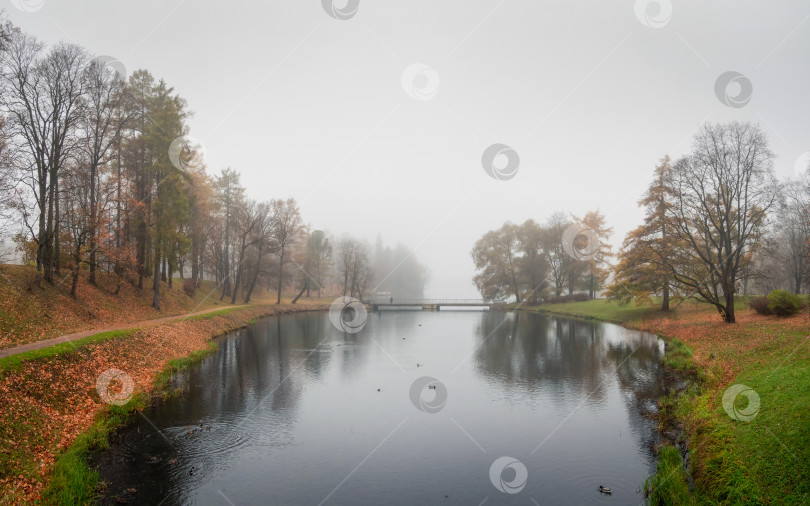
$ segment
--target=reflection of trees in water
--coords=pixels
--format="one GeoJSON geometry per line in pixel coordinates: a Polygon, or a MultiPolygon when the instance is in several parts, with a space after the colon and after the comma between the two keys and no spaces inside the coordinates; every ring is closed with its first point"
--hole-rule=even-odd
{"type": "MultiPolygon", "coordinates": [[[[215,354],[172,380],[173,387],[188,387],[188,392],[168,403],[151,408],[117,436],[119,442],[101,457],[107,462],[99,467],[102,479],[109,482],[112,493],[137,485],[139,496],[145,503],[167,499],[163,504],[177,504],[187,502],[183,495],[193,491],[208,471],[240,456],[239,451],[227,451],[239,445],[256,444],[278,447],[292,442],[292,427],[297,417],[297,408],[306,378],[320,376],[329,364],[332,354],[320,352],[318,344],[332,330],[325,315],[299,316],[264,319],[251,328],[241,330],[219,341],[220,347],[215,354]],[[155,434],[152,424],[161,429],[170,443],[155,434]],[[201,473],[191,477],[187,471],[193,464],[201,473]],[[183,458],[175,465],[169,465],[168,460],[177,457],[183,458]],[[200,430],[189,435],[185,426],[200,430]],[[201,428],[200,423],[211,426],[210,432],[201,428]],[[159,459],[157,465],[149,460],[153,455],[159,459]]],[[[113,504],[115,499],[111,495],[100,502],[113,504]]]]}
{"type": "Polygon", "coordinates": [[[636,415],[629,417],[636,429],[644,426],[644,420],[637,415],[643,408],[649,408],[661,394],[661,370],[658,344],[655,336],[598,322],[518,312],[514,313],[483,313],[476,334],[480,345],[476,352],[476,364],[480,372],[510,386],[521,386],[531,391],[541,388],[556,392],[588,398],[588,403],[598,403],[603,400],[614,377],[626,399],[626,404],[636,415]],[[614,332],[618,338],[611,338],[614,332]]]}

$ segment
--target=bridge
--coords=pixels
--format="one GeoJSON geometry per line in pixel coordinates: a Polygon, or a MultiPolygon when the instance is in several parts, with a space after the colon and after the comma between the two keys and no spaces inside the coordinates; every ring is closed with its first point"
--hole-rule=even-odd
{"type": "Polygon", "coordinates": [[[488,301],[481,299],[407,299],[393,297],[395,298],[369,298],[362,301],[365,305],[374,310],[386,307],[392,308],[397,307],[419,307],[424,310],[432,310],[437,311],[442,307],[485,307],[492,309],[501,307],[505,303],[488,301]]]}

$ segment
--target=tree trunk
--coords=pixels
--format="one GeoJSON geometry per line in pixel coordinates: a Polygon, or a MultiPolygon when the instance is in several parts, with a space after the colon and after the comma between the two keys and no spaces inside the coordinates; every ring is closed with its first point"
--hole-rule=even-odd
{"type": "Polygon", "coordinates": [[[284,245],[281,248],[279,259],[278,287],[277,288],[277,300],[276,304],[281,304],[281,296],[283,281],[283,263],[285,251],[284,250],[284,245]]]}
{"type": "Polygon", "coordinates": [[[59,193],[58,180],[54,178],[55,184],[55,208],[54,231],[54,271],[56,275],[61,275],[61,257],[60,224],[61,218],[59,193]]]}
{"type": "Polygon", "coordinates": [[[661,311],[666,312],[670,310],[670,294],[669,287],[668,283],[665,283],[663,289],[663,294],[662,292],[663,298],[662,302],[661,311]]]}
{"type": "Polygon", "coordinates": [[[295,298],[293,299],[292,304],[295,304],[301,296],[307,289],[308,291],[308,285],[309,285],[308,281],[305,281],[305,285],[304,286],[295,298]]]}
{"type": "Polygon", "coordinates": [[[725,296],[725,314],[724,321],[727,323],[735,323],[734,296],[733,291],[728,291],[725,296]]]}
{"type": "Polygon", "coordinates": [[[96,286],[96,261],[97,233],[96,184],[96,174],[97,168],[95,163],[91,163],[90,172],[90,219],[89,244],[90,248],[89,261],[89,284],[96,286]]]}
{"type": "Polygon", "coordinates": [[[160,311],[160,276],[161,256],[159,247],[156,244],[153,262],[153,300],[152,305],[154,309],[160,311]]]}

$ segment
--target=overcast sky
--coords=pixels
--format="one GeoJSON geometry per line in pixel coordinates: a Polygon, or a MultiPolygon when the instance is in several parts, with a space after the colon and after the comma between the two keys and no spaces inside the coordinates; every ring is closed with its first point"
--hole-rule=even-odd
{"type": "Polygon", "coordinates": [[[614,249],[643,216],[636,204],[658,160],[667,153],[676,158],[689,150],[692,136],[702,121],[757,121],[769,135],[779,178],[793,175],[797,159],[810,150],[810,1],[632,1],[449,0],[361,1],[355,12],[345,0],[336,0],[334,12],[318,0],[266,0],[247,2],[184,0],[93,1],[3,0],[10,20],[47,42],[75,41],[96,54],[117,57],[129,71],[144,67],[173,86],[194,112],[190,133],[204,145],[209,173],[229,166],[240,171],[249,195],[256,198],[296,197],[308,224],[338,235],[349,233],[373,241],[379,232],[387,243],[404,242],[433,273],[427,295],[434,297],[475,297],[470,249],[477,237],[507,221],[544,220],[555,210],[581,214],[598,207],[614,227],[614,249]],[[482,167],[482,153],[495,142],[511,147],[521,160],[512,179],[496,181],[482,167]]]}

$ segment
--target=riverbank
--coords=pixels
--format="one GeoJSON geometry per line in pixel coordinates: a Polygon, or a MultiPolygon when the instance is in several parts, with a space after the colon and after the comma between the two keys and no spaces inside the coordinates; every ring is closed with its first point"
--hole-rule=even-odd
{"type": "Polygon", "coordinates": [[[105,445],[108,432],[146,405],[153,395],[162,395],[166,379],[176,370],[210,352],[213,338],[246,325],[262,317],[284,313],[329,309],[328,303],[300,299],[297,304],[257,305],[230,308],[185,319],[154,325],[144,329],[127,329],[94,336],[63,346],[37,350],[30,356],[9,357],[0,362],[0,493],[3,505],[38,502],[72,504],[83,503],[95,493],[96,475],[86,464],[87,451],[105,445]]]}
{"type": "Polygon", "coordinates": [[[806,405],[810,395],[810,319],[807,312],[788,318],[758,315],[741,301],[736,308],[738,324],[723,324],[711,306],[689,302],[666,314],[653,307],[622,306],[602,300],[589,301],[519,308],[520,310],[539,311],[608,321],[655,333],[667,341],[667,365],[686,372],[689,379],[684,390],[660,401],[662,425],[676,424],[688,450],[689,465],[685,469],[679,452],[672,447],[663,447],[659,455],[658,473],[647,482],[652,504],[754,503],[771,504],[808,504],[810,500],[810,413],[806,405]],[[739,395],[724,407],[724,395],[733,385],[744,385],[755,392],[761,403],[753,418],[748,417],[746,395],[739,395]],[[726,412],[726,406],[736,418],[726,412]]]}

